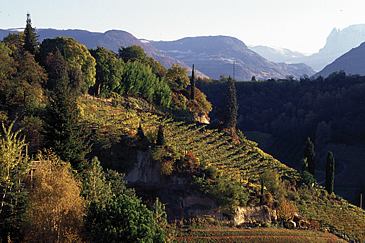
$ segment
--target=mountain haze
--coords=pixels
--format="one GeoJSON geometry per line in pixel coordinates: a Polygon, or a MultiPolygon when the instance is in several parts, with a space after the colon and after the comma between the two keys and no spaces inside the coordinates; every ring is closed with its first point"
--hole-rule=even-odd
{"type": "Polygon", "coordinates": [[[305,74],[309,75],[314,74],[310,67],[302,64],[296,65],[270,62],[255,52],[251,50],[240,40],[236,38],[227,36],[202,36],[198,37],[189,37],[174,41],[161,41],[151,42],[154,47],[166,55],[171,56],[189,65],[195,64],[202,72],[217,80],[222,75],[233,75],[233,64],[235,64],[235,78],[238,80],[250,80],[253,75],[258,79],[280,78],[284,78],[288,76],[292,76],[297,78],[305,74]]]}
{"type": "Polygon", "coordinates": [[[260,45],[256,46],[250,46],[249,48],[268,60],[274,62],[295,63],[297,58],[304,58],[305,56],[304,54],[284,48],[276,48],[260,45]]]}
{"type": "Polygon", "coordinates": [[[341,29],[334,28],[327,37],[325,45],[318,52],[308,56],[306,56],[298,52],[293,51],[283,48],[274,48],[266,46],[253,46],[249,48],[251,49],[267,59],[274,62],[297,63],[304,63],[312,68],[316,71],[320,71],[326,66],[347,52],[354,48],[358,46],[365,41],[365,24],[358,24],[349,26],[341,30],[341,29]]]}
{"type": "Polygon", "coordinates": [[[310,66],[317,71],[321,70],[327,65],[334,61],[334,60],[347,52],[353,48],[358,46],[365,41],[365,24],[360,24],[356,25],[352,25],[341,30],[336,28],[333,29],[327,38],[325,46],[319,50],[319,52],[303,58],[298,58],[296,62],[302,62],[310,66]]]}

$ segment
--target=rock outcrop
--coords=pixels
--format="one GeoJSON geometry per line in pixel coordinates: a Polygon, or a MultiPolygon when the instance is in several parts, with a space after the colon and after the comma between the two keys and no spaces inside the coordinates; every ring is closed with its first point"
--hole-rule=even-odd
{"type": "Polygon", "coordinates": [[[268,224],[272,222],[272,220],[276,218],[276,212],[275,212],[268,207],[266,206],[258,206],[256,207],[237,207],[234,214],[233,221],[235,226],[239,226],[245,224],[268,224]]]}

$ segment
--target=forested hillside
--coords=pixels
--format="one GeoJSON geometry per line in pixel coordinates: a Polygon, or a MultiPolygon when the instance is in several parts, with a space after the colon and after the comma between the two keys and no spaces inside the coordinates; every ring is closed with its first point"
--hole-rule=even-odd
{"type": "MultiPolygon", "coordinates": [[[[293,80],[274,80],[262,82],[241,82],[236,84],[238,97],[239,111],[238,125],[248,137],[258,142],[262,148],[290,166],[298,169],[302,169],[304,146],[307,137],[311,138],[315,145],[317,165],[317,172],[316,176],[319,181],[324,181],[325,162],[327,151],[332,150],[337,158],[337,170],[336,191],[341,195],[349,199],[355,203],[359,203],[359,194],[365,190],[365,182],[363,176],[364,170],[360,160],[365,142],[365,130],[363,125],[365,121],[364,108],[365,99],[363,95],[365,91],[365,78],[358,76],[347,76],[342,72],[330,75],[327,79],[318,78],[314,80],[304,79],[299,81],[293,80]]],[[[219,118],[225,98],[221,95],[221,91],[225,84],[221,82],[204,84],[199,85],[212,102],[215,108],[212,114],[212,119],[219,118]]]]}
{"type": "MultiPolygon", "coordinates": [[[[197,87],[194,66],[190,78],[183,67],[174,64],[168,70],[137,46],[121,47],[117,53],[102,47],[91,49],[71,38],[57,37],[39,42],[28,13],[25,31],[7,36],[0,44],[0,121],[2,125],[0,133],[0,242],[167,242],[193,240],[215,241],[229,238],[246,239],[251,237],[263,241],[278,239],[309,241],[335,241],[350,240],[363,241],[365,237],[365,212],[333,193],[334,157],[329,153],[325,188],[319,185],[314,178],[313,147],[309,140],[304,159],[308,165],[300,171],[289,167],[262,150],[236,127],[241,121],[237,116],[237,101],[241,103],[240,86],[230,77],[220,90],[227,105],[221,113],[223,117],[215,124],[210,124],[211,104],[204,93],[197,87]],[[258,228],[249,234],[246,228],[258,228]]],[[[354,85],[361,85],[361,78],[353,77],[354,85]]],[[[346,141],[346,137],[334,137],[346,141]]],[[[347,93],[344,85],[340,90],[347,93]]]]}

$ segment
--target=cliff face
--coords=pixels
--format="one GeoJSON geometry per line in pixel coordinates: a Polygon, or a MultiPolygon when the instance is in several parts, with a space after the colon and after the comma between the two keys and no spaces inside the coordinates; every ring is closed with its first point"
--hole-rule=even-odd
{"type": "Polygon", "coordinates": [[[151,150],[144,151],[140,150],[136,152],[136,158],[135,165],[126,176],[126,179],[129,185],[133,186],[142,197],[152,199],[157,196],[166,205],[166,209],[170,220],[186,218],[204,215],[219,215],[217,203],[213,200],[193,188],[190,178],[182,177],[176,175],[166,176],[161,175],[159,162],[153,160],[151,156],[151,150]]]}
{"type": "Polygon", "coordinates": [[[143,184],[156,185],[161,184],[161,180],[160,169],[159,163],[152,160],[150,151],[137,151],[135,165],[131,171],[126,175],[126,179],[128,183],[135,184],[143,184]]]}

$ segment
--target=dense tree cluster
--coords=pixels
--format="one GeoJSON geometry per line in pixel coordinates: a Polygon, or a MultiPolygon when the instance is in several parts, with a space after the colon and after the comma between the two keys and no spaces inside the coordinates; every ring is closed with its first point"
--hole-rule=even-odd
{"type": "Polygon", "coordinates": [[[83,242],[87,241],[98,242],[109,240],[117,242],[164,242],[166,236],[161,224],[166,220],[162,205],[158,203],[158,209],[149,209],[131,189],[127,189],[122,174],[110,170],[105,172],[96,158],[90,160],[91,145],[90,140],[91,132],[81,120],[78,98],[87,93],[109,98],[114,93],[144,98],[151,103],[167,109],[171,104],[171,86],[180,85],[178,80],[173,80],[171,85],[165,79],[166,71],[164,67],[137,47],[123,48],[118,55],[104,48],[89,50],[83,45],[71,38],[60,37],[53,39],[45,39],[40,45],[28,14],[24,33],[12,34],[0,42],[0,121],[2,125],[0,136],[0,242],[83,242]]]}
{"type": "MultiPolygon", "coordinates": [[[[343,72],[331,74],[327,79],[319,78],[313,80],[303,79],[299,81],[293,80],[271,80],[260,82],[236,82],[238,104],[240,108],[238,112],[238,127],[244,131],[258,131],[272,135],[273,139],[273,145],[267,148],[267,152],[297,168],[300,169],[303,150],[307,137],[311,137],[315,143],[318,156],[324,145],[331,143],[338,143],[345,144],[364,143],[365,133],[365,106],[361,105],[365,103],[365,77],[357,76],[347,76],[343,72]]],[[[215,108],[212,113],[212,118],[219,118],[225,108],[221,105],[225,103],[226,98],[221,92],[224,88],[225,82],[218,82],[206,83],[200,82],[198,86],[205,92],[215,108]]],[[[327,151],[321,151],[324,158],[327,151]]]]}

